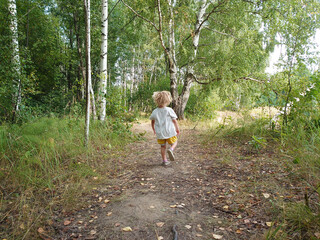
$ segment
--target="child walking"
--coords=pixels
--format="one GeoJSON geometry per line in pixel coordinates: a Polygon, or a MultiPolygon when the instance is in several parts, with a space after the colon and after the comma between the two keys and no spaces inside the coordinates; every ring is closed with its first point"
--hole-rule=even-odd
{"type": "Polygon", "coordinates": [[[168,142],[169,145],[171,145],[167,152],[169,157],[171,161],[174,161],[175,159],[173,152],[177,145],[177,137],[180,133],[177,120],[177,116],[173,109],[167,106],[171,103],[172,100],[171,93],[167,91],[162,91],[160,92],[154,92],[152,97],[154,101],[158,107],[153,111],[150,117],[152,129],[157,138],[157,142],[161,145],[161,154],[163,162],[165,166],[170,164],[166,157],[166,143],[168,142]]]}

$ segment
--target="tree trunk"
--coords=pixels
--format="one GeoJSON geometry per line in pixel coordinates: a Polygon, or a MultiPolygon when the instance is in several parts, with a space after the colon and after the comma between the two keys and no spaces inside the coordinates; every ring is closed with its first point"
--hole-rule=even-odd
{"type": "Polygon", "coordinates": [[[108,0],[102,0],[102,17],[101,21],[102,25],[101,36],[101,49],[100,70],[100,82],[98,94],[99,112],[99,119],[104,122],[106,115],[106,105],[107,83],[107,57],[108,35],[108,0]]]}
{"type": "Polygon", "coordinates": [[[91,97],[91,101],[92,109],[93,119],[95,119],[96,121],[97,117],[96,107],[95,100],[94,92],[92,86],[92,84],[90,89],[91,97]]]}
{"type": "Polygon", "coordinates": [[[86,71],[86,109],[85,130],[85,145],[88,146],[89,139],[90,119],[90,100],[91,80],[91,59],[90,55],[91,49],[90,28],[90,0],[84,0],[84,4],[86,21],[86,66],[87,64],[86,71]]]}
{"type": "MultiPolygon", "coordinates": [[[[177,67],[175,53],[175,39],[174,24],[174,20],[173,5],[172,0],[168,0],[170,14],[169,25],[169,47],[167,57],[168,55],[168,65],[170,77],[170,89],[172,96],[173,102],[172,100],[172,105],[173,109],[174,109],[176,113],[179,107],[179,96],[177,84],[177,67]]],[[[180,118],[179,114],[178,116],[177,114],[178,118],[180,118]]]]}
{"type": "Polygon", "coordinates": [[[21,72],[20,57],[19,52],[18,31],[17,13],[16,2],[15,0],[9,0],[9,4],[8,6],[9,12],[11,16],[10,28],[12,33],[12,44],[13,48],[12,59],[13,64],[15,73],[15,78],[13,81],[13,102],[12,100],[13,106],[13,120],[15,119],[15,115],[18,111],[19,113],[19,109],[21,102],[21,81],[20,77],[21,72]]]}
{"type": "Polygon", "coordinates": [[[174,109],[179,119],[184,119],[184,112],[190,95],[190,91],[192,84],[193,81],[195,77],[194,72],[194,62],[196,58],[199,44],[200,34],[202,26],[201,24],[202,24],[204,20],[204,16],[206,12],[207,6],[208,8],[207,0],[203,0],[200,8],[198,14],[193,35],[193,39],[192,39],[194,51],[192,56],[187,67],[186,75],[185,75],[183,88],[176,105],[173,105],[173,109],[174,109]]]}

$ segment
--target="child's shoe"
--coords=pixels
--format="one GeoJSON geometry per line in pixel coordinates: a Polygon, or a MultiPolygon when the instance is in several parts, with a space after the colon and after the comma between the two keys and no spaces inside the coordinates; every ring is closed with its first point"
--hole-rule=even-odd
{"type": "Polygon", "coordinates": [[[165,166],[167,166],[171,164],[169,161],[163,161],[162,165],[165,166]]]}
{"type": "Polygon", "coordinates": [[[170,161],[174,161],[175,159],[173,152],[173,150],[169,149],[168,148],[167,152],[170,159],[170,161]]]}

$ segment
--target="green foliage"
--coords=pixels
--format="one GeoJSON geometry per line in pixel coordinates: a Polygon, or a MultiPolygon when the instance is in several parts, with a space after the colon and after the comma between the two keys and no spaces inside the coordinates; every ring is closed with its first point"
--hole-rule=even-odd
{"type": "Polygon", "coordinates": [[[265,147],[266,143],[266,139],[265,139],[262,137],[260,137],[253,135],[252,138],[253,139],[248,142],[255,150],[258,150],[265,147]]]}

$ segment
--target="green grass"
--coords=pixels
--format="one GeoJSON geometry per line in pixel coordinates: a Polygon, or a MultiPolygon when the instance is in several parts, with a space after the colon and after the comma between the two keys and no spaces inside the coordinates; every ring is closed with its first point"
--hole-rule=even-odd
{"type": "MultiPolygon", "coordinates": [[[[35,121],[21,125],[0,125],[0,185],[1,189],[0,202],[0,234],[2,238],[13,239],[33,239],[36,229],[45,221],[56,206],[63,206],[63,210],[70,210],[79,207],[82,203],[78,200],[84,192],[89,192],[98,181],[92,181],[93,177],[104,178],[110,167],[115,168],[117,164],[109,164],[111,152],[120,152],[124,145],[138,138],[130,132],[130,126],[122,119],[108,119],[104,122],[91,121],[90,136],[90,143],[88,147],[84,147],[84,120],[68,118],[63,119],[53,118],[43,118],[35,121]]],[[[114,169],[109,169],[114,173],[114,169]]]]}

